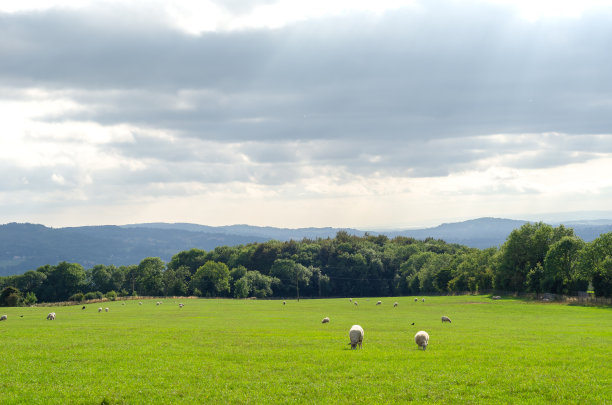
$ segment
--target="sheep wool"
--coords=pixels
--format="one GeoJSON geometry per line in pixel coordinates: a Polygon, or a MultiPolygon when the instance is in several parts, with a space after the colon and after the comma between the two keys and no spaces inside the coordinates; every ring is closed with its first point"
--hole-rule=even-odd
{"type": "Polygon", "coordinates": [[[446,316],[443,316],[441,317],[442,323],[446,322],[451,323],[451,319],[450,318],[446,316]]]}
{"type": "Polygon", "coordinates": [[[350,330],[349,333],[351,349],[356,349],[358,345],[360,349],[362,348],[362,344],[364,336],[364,332],[363,328],[359,325],[353,325],[350,330]]]}
{"type": "Polygon", "coordinates": [[[422,350],[426,350],[428,344],[429,338],[429,336],[427,332],[423,331],[420,331],[416,333],[415,338],[415,342],[418,346],[418,347],[424,349],[422,350]]]}

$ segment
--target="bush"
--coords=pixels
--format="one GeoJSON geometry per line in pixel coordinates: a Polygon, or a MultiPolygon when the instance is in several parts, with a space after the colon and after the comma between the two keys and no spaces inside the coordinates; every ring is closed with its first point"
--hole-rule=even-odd
{"type": "Polygon", "coordinates": [[[9,287],[4,288],[0,294],[0,305],[3,306],[10,306],[8,307],[17,306],[20,302],[21,298],[21,294],[20,290],[11,286],[7,286],[9,287]]]}
{"type": "Polygon", "coordinates": [[[101,299],[103,298],[103,294],[101,292],[97,291],[95,292],[89,292],[84,295],[84,299],[86,300],[101,299]]]}
{"type": "Polygon", "coordinates": [[[85,298],[84,294],[80,292],[78,292],[69,297],[68,301],[73,301],[82,302],[85,298]]]}
{"type": "Polygon", "coordinates": [[[27,293],[26,296],[23,301],[24,305],[32,305],[36,303],[37,302],[37,298],[35,294],[35,293],[30,291],[30,292],[27,293]]]}
{"type": "Polygon", "coordinates": [[[107,298],[112,301],[115,301],[117,297],[117,293],[114,291],[110,291],[105,294],[106,298],[107,298]]]}

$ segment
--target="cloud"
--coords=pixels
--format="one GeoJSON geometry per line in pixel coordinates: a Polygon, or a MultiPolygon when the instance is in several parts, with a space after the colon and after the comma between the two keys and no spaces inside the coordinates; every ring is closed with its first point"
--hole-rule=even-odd
{"type": "MultiPolygon", "coordinates": [[[[609,113],[612,102],[611,55],[607,50],[612,31],[610,7],[582,13],[571,18],[526,18],[511,5],[486,2],[383,2],[377,11],[361,1],[353,11],[336,5],[327,15],[313,5],[300,19],[288,15],[266,24],[265,11],[287,12],[287,3],[270,1],[235,2],[177,3],[176,7],[161,1],[154,7],[95,2],[83,7],[27,8],[0,14],[0,108],[8,114],[1,125],[0,152],[6,176],[0,179],[0,192],[9,192],[45,194],[53,202],[60,193],[77,201],[126,201],[125,193],[139,193],[143,199],[200,196],[223,190],[253,190],[281,201],[304,197],[319,199],[376,194],[400,201],[423,190],[424,196],[537,194],[544,188],[521,174],[535,170],[550,173],[572,165],[594,165],[612,154],[609,113]],[[180,28],[180,20],[191,12],[193,16],[211,9],[210,28],[197,25],[180,28]]],[[[604,180],[589,190],[609,187],[604,180]]]]}

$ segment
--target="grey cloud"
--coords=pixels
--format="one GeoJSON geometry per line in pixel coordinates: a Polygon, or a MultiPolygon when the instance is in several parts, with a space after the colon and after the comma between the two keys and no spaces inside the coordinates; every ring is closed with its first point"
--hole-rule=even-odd
{"type": "MultiPolygon", "coordinates": [[[[0,15],[0,78],[6,83],[60,90],[87,109],[44,120],[90,120],[105,125],[126,123],[134,126],[165,131],[175,137],[173,142],[135,133],[135,142],[108,144],[109,153],[145,160],[151,167],[148,171],[123,174],[121,181],[204,182],[253,181],[275,185],[306,174],[301,165],[332,166],[361,176],[379,172],[402,176],[441,176],[470,167],[488,156],[500,156],[510,167],[549,167],[592,158],[596,152],[612,153],[610,137],[593,135],[609,133],[612,92],[612,54],[607,50],[612,31],[609,12],[585,15],[582,19],[526,23],[502,7],[477,3],[423,2],[420,10],[409,9],[392,12],[375,19],[362,15],[304,22],[276,30],[255,30],[204,34],[196,38],[162,26],[140,24],[133,28],[126,24],[113,25],[77,11],[54,11],[34,14],[0,15]],[[518,134],[554,131],[575,136],[517,137],[515,142],[499,142],[488,134],[518,134]],[[515,157],[525,150],[533,152],[528,159],[515,157]]],[[[246,12],[260,2],[241,5],[231,0],[223,4],[235,13],[246,12]]],[[[118,173],[98,173],[106,182],[118,173]]]]}

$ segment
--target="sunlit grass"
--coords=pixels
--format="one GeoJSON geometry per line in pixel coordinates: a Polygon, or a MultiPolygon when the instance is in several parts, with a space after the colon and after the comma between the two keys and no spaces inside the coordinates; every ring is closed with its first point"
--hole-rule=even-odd
{"type": "Polygon", "coordinates": [[[286,301],[228,300],[183,300],[185,307],[179,310],[178,301],[168,300],[156,307],[155,300],[104,303],[111,311],[98,313],[97,305],[49,308],[2,308],[10,318],[0,324],[0,350],[4,362],[0,372],[0,403],[125,403],[368,403],[433,402],[458,403],[542,403],[607,403],[612,395],[612,309],[504,300],[493,301],[483,296],[427,297],[425,302],[414,302],[412,297],[384,298],[381,306],[374,305],[379,298],[359,298],[358,308],[345,299],[286,301]],[[366,330],[363,350],[350,350],[348,332],[352,324],[360,324],[366,330]],[[418,350],[413,338],[417,330],[427,330],[431,341],[426,351],[418,350]],[[44,320],[49,311],[58,313],[55,321],[44,320]],[[448,315],[453,323],[441,324],[440,316],[448,315]],[[320,324],[325,315],[331,318],[330,324],[320,324]]]}

